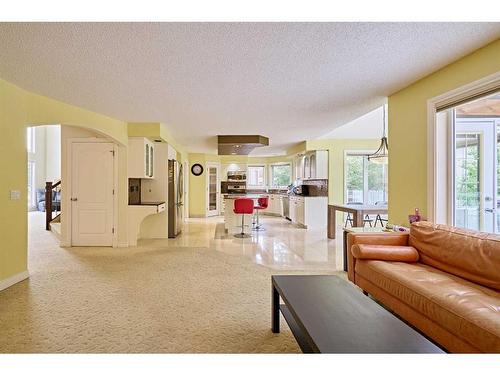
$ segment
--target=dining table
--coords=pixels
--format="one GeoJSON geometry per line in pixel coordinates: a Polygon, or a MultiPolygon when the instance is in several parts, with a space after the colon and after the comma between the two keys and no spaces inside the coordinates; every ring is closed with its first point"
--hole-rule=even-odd
{"type": "Polygon", "coordinates": [[[328,207],[328,238],[335,239],[336,229],[336,215],[338,211],[347,213],[352,215],[353,220],[352,225],[354,227],[362,227],[365,215],[378,215],[376,214],[384,215],[388,213],[388,209],[387,205],[374,205],[352,204],[329,204],[328,207]]]}

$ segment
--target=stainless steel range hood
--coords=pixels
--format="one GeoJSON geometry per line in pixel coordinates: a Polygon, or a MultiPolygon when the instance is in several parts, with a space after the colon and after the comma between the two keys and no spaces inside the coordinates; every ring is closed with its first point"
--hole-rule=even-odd
{"type": "Polygon", "coordinates": [[[266,137],[258,135],[218,135],[218,155],[248,155],[254,148],[258,147],[269,146],[269,139],[266,137]]]}

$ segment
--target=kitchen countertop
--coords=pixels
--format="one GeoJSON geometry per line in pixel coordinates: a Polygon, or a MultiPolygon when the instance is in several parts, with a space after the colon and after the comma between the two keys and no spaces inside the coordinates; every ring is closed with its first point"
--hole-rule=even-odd
{"type": "Polygon", "coordinates": [[[293,197],[310,198],[329,198],[326,196],[319,196],[303,195],[289,195],[289,197],[293,197]]]}
{"type": "Polygon", "coordinates": [[[272,195],[278,195],[286,197],[293,197],[312,198],[327,198],[327,196],[316,196],[294,195],[285,194],[267,193],[253,193],[241,194],[243,193],[237,194],[229,194],[225,193],[227,194],[222,194],[225,199],[246,198],[252,198],[252,199],[269,196],[272,195]]]}
{"type": "Polygon", "coordinates": [[[223,194],[225,200],[226,199],[231,199],[244,198],[248,198],[252,199],[264,197],[271,195],[267,193],[250,193],[248,194],[223,194]]]}
{"type": "Polygon", "coordinates": [[[165,201],[160,201],[162,202],[143,202],[136,204],[129,204],[129,206],[157,206],[165,203],[165,201]]]}

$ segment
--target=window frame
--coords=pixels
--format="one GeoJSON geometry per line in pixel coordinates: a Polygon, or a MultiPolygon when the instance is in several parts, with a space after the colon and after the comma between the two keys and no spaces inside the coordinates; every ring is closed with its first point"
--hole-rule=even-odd
{"type": "Polygon", "coordinates": [[[265,164],[250,164],[248,165],[247,166],[247,188],[265,188],[267,180],[266,175],[266,171],[267,165],[265,164]],[[262,168],[263,172],[262,173],[263,180],[261,185],[254,185],[250,184],[250,168],[262,168]]]}
{"type": "Polygon", "coordinates": [[[27,127],[26,140],[27,153],[32,153],[32,154],[36,152],[36,134],[35,127],[27,127]]]}
{"type": "Polygon", "coordinates": [[[290,170],[290,185],[293,181],[293,170],[292,163],[290,162],[276,162],[278,163],[273,163],[269,165],[269,187],[272,188],[285,188],[289,185],[284,186],[276,185],[273,184],[274,179],[273,172],[273,167],[278,166],[289,166],[290,170]]]}
{"type": "Polygon", "coordinates": [[[28,204],[28,210],[38,209],[37,208],[36,189],[37,191],[36,184],[36,162],[33,160],[27,160],[27,174],[28,174],[27,178],[28,182],[27,186],[28,204]],[[30,173],[30,168],[31,170],[31,176],[30,173]]]}
{"type": "MultiPolygon", "coordinates": [[[[347,173],[348,175],[347,160],[347,156],[354,156],[363,157],[363,200],[362,204],[367,206],[369,199],[369,195],[368,166],[369,160],[368,162],[367,156],[374,153],[376,150],[345,150],[344,153],[344,159],[343,163],[344,175],[343,187],[344,191],[344,204],[348,204],[347,173]]],[[[388,201],[388,179],[387,177],[386,189],[383,196],[387,196],[388,201]]]]}

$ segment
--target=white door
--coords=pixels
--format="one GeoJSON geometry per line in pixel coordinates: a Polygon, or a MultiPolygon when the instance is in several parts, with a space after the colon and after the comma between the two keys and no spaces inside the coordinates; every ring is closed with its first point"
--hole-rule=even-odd
{"type": "Polygon", "coordinates": [[[498,231],[497,224],[497,199],[496,195],[497,175],[497,158],[496,154],[497,140],[495,121],[456,119],[455,126],[454,175],[455,194],[454,213],[454,225],[465,228],[493,233],[498,231]]]}
{"type": "Polygon", "coordinates": [[[207,164],[207,216],[215,216],[219,215],[219,166],[215,164],[207,164]]]}
{"type": "Polygon", "coordinates": [[[71,230],[72,246],[113,246],[113,234],[114,166],[114,147],[112,143],[72,143],[71,195],[71,230]]]}

